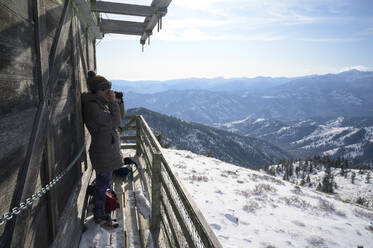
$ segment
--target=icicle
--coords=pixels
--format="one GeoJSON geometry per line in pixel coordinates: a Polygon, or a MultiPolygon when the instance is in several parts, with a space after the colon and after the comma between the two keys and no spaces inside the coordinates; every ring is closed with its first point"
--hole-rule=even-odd
{"type": "Polygon", "coordinates": [[[148,45],[150,45],[150,35],[148,35],[148,45]]]}
{"type": "Polygon", "coordinates": [[[144,52],[144,44],[142,44],[142,52],[144,52]]]}
{"type": "Polygon", "coordinates": [[[162,15],[160,18],[160,29],[162,29],[162,15]]]}
{"type": "Polygon", "coordinates": [[[158,23],[157,27],[158,33],[160,30],[160,18],[158,15],[157,25],[158,23]]]}

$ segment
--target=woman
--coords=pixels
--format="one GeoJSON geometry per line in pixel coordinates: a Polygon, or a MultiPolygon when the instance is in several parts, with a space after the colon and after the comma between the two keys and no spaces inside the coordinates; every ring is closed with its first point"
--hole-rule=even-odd
{"type": "Polygon", "coordinates": [[[96,180],[94,196],[94,201],[95,209],[94,214],[95,222],[103,226],[113,226],[110,217],[105,214],[105,208],[106,190],[110,187],[112,176],[112,171],[121,167],[123,163],[123,159],[120,149],[120,135],[119,130],[122,119],[120,108],[123,107],[123,100],[115,97],[115,92],[111,90],[111,83],[103,77],[95,74],[94,72],[89,72],[87,82],[90,93],[86,93],[82,95],[83,109],[83,115],[84,121],[92,137],[89,153],[93,168],[96,173],[96,180]]]}

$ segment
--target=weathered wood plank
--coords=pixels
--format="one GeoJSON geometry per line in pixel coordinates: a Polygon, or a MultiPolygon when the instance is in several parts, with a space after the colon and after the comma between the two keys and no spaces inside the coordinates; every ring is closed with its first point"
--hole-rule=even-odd
{"type": "Polygon", "coordinates": [[[183,235],[185,238],[186,242],[187,242],[189,247],[196,247],[194,243],[189,229],[188,229],[184,219],[183,218],[174,200],[168,187],[169,187],[162,177],[162,187],[164,190],[166,194],[166,198],[170,205],[171,205],[172,211],[176,218],[179,225],[180,225],[183,235]]]}
{"type": "MultiPolygon", "coordinates": [[[[118,198],[119,204],[120,204],[120,208],[116,210],[117,214],[117,219],[121,218],[123,225],[123,232],[125,232],[124,228],[125,228],[126,219],[125,210],[125,197],[124,187],[125,185],[123,179],[119,177],[114,177],[114,178],[113,182],[114,186],[113,188],[118,198]]],[[[123,241],[124,247],[122,248],[126,247],[126,235],[123,235],[123,241]]]]}
{"type": "MultiPolygon", "coordinates": [[[[140,39],[140,43],[143,44],[145,44],[146,39],[147,39],[158,22],[159,15],[155,14],[150,17],[147,17],[144,22],[145,23],[147,24],[144,30],[145,31],[142,35],[140,39]]],[[[166,10],[172,0],[153,0],[151,6],[155,8],[157,10],[161,9],[166,10]]]]}
{"type": "Polygon", "coordinates": [[[174,225],[174,224],[171,219],[169,212],[173,211],[167,207],[164,198],[161,199],[163,209],[164,211],[164,216],[162,217],[162,221],[165,228],[168,228],[168,229],[169,230],[165,229],[165,233],[166,233],[169,239],[168,240],[173,244],[169,246],[171,247],[175,247],[179,248],[180,247],[179,240],[176,234],[176,228],[174,225]],[[167,227],[166,227],[165,220],[163,220],[163,218],[166,219],[169,226],[167,227]],[[168,230],[172,235],[172,242],[168,232],[168,230]]]}
{"type": "Polygon", "coordinates": [[[66,0],[64,8],[63,13],[59,22],[58,28],[56,33],[54,39],[49,57],[49,75],[47,88],[47,92],[54,89],[54,85],[56,84],[56,80],[59,76],[60,71],[64,61],[64,50],[66,49],[66,45],[69,45],[67,41],[70,35],[69,30],[71,26],[72,10],[71,0],[66,0]]]}
{"type": "Polygon", "coordinates": [[[66,205],[70,207],[65,207],[60,216],[58,224],[59,229],[56,238],[50,246],[50,248],[78,247],[81,235],[82,229],[82,224],[84,213],[84,208],[86,197],[86,190],[91,180],[93,170],[90,164],[85,172],[78,179],[74,185],[73,190],[69,192],[69,196],[66,205]]]}
{"type": "Polygon", "coordinates": [[[155,9],[151,6],[147,6],[131,4],[118,3],[114,2],[99,1],[97,2],[92,2],[91,9],[92,11],[97,12],[106,13],[119,14],[128,15],[141,16],[145,17],[153,15],[155,13],[155,9]]]}
{"type": "Polygon", "coordinates": [[[121,149],[136,149],[137,145],[136,144],[128,143],[122,143],[121,145],[121,149]]]}
{"type": "Polygon", "coordinates": [[[137,136],[121,136],[120,139],[123,140],[136,140],[137,136]]]}
{"type": "MultiPolygon", "coordinates": [[[[142,246],[140,247],[152,247],[152,244],[150,243],[151,239],[149,239],[149,235],[151,234],[150,229],[150,223],[149,223],[151,216],[146,215],[151,213],[146,212],[147,209],[144,209],[145,213],[141,212],[141,207],[137,212],[139,223],[139,229],[140,239],[142,246]]],[[[136,169],[133,173],[134,183],[133,181],[135,191],[134,196],[135,196],[136,206],[138,199],[137,195],[141,190],[145,194],[139,197],[145,197],[149,196],[149,192],[146,192],[146,189],[142,187],[141,181],[143,180],[143,176],[141,171],[136,169]]]]}
{"type": "MultiPolygon", "coordinates": [[[[162,155],[163,168],[167,171],[167,175],[168,175],[172,183],[190,218],[199,235],[200,239],[204,243],[206,247],[222,247],[211,228],[197,206],[194,201],[177,176],[172,173],[172,171],[164,157],[162,155]]],[[[162,176],[162,183],[167,194],[167,186],[162,176]]]]}
{"type": "Polygon", "coordinates": [[[89,6],[85,0],[74,0],[76,6],[79,12],[78,16],[83,25],[88,28],[88,32],[92,34],[94,39],[102,39],[102,35],[97,25],[97,21],[90,11],[90,7],[89,6]]]}
{"type": "Polygon", "coordinates": [[[161,194],[161,154],[159,153],[155,153],[154,155],[152,169],[152,192],[151,190],[152,198],[152,208],[151,229],[152,235],[153,237],[154,247],[158,247],[159,240],[160,226],[160,222],[161,218],[160,214],[161,194]]]}
{"type": "Polygon", "coordinates": [[[145,26],[144,23],[139,22],[125,21],[112,20],[102,19],[100,23],[100,27],[104,34],[109,33],[123,34],[132,35],[142,35],[144,31],[145,26]]]}
{"type": "MultiPolygon", "coordinates": [[[[46,185],[56,176],[55,169],[55,148],[54,144],[55,144],[53,128],[50,126],[48,130],[47,140],[46,145],[46,154],[45,162],[46,185]]],[[[54,240],[57,234],[58,209],[57,194],[56,189],[52,188],[48,193],[48,214],[49,232],[51,236],[51,240],[54,240]]]]}
{"type": "Polygon", "coordinates": [[[135,208],[134,202],[135,202],[133,194],[133,186],[131,180],[127,180],[127,184],[125,184],[125,214],[126,218],[125,227],[126,232],[125,234],[126,240],[125,244],[126,242],[125,248],[131,247],[139,247],[141,243],[139,235],[137,222],[136,217],[137,214],[135,208]]]}

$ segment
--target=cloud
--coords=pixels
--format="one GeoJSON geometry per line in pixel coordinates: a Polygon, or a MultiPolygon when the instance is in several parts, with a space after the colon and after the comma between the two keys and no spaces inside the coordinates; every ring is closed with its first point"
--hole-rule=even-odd
{"type": "Polygon", "coordinates": [[[365,71],[369,71],[369,68],[365,66],[361,65],[357,65],[357,66],[344,67],[344,68],[340,70],[340,72],[349,71],[349,70],[353,70],[356,69],[354,70],[365,71]]]}
{"type": "Polygon", "coordinates": [[[171,20],[165,23],[168,29],[169,28],[177,29],[194,28],[204,28],[217,27],[225,25],[232,24],[232,21],[226,20],[217,20],[197,18],[188,18],[184,19],[181,19],[171,20]]]}
{"type": "Polygon", "coordinates": [[[249,35],[237,34],[231,34],[233,35],[225,34],[210,34],[201,30],[201,29],[194,28],[192,29],[185,29],[181,32],[174,30],[168,30],[165,32],[154,37],[155,40],[163,40],[186,41],[205,41],[209,40],[222,41],[274,41],[283,40],[287,38],[286,36],[282,35],[278,35],[271,33],[262,33],[249,35]]]}
{"type": "Polygon", "coordinates": [[[300,38],[297,40],[304,41],[312,42],[329,43],[337,43],[354,42],[364,40],[361,38],[300,38]]]}
{"type": "Polygon", "coordinates": [[[373,26],[369,27],[368,27],[361,31],[356,34],[354,35],[358,37],[373,36],[373,26]]]}

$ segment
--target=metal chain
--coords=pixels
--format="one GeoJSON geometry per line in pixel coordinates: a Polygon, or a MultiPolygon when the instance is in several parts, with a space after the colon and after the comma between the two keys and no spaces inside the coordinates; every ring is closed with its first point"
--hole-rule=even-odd
{"type": "Polygon", "coordinates": [[[77,160],[81,157],[82,153],[85,148],[85,144],[84,143],[80,151],[73,161],[71,162],[67,168],[55,177],[46,185],[38,192],[34,194],[23,202],[20,203],[18,207],[14,207],[11,211],[4,213],[0,219],[0,226],[4,224],[15,216],[19,214],[24,210],[33,205],[33,202],[42,197],[58,183],[67,173],[75,164],[77,160]]]}

